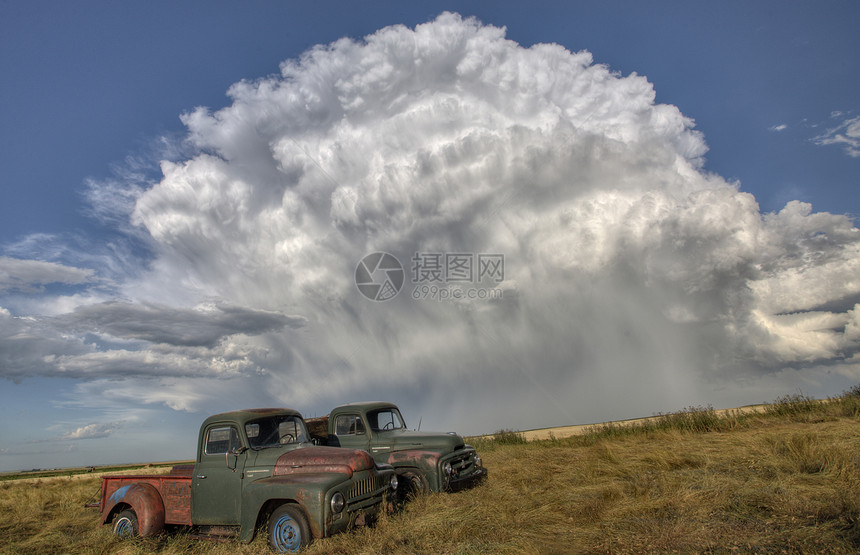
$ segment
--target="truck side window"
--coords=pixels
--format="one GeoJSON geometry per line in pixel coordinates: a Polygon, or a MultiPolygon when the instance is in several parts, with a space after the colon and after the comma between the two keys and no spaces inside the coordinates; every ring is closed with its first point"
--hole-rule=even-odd
{"type": "Polygon", "coordinates": [[[361,419],[359,415],[338,415],[336,421],[336,435],[356,435],[365,434],[366,432],[363,421],[361,419]]]}
{"type": "Polygon", "coordinates": [[[234,427],[228,426],[222,427],[212,428],[208,431],[205,449],[205,453],[209,455],[216,454],[223,454],[231,450],[238,449],[241,445],[237,431],[234,427]]]}
{"type": "Polygon", "coordinates": [[[367,415],[371,428],[375,431],[381,431],[401,429],[405,427],[398,411],[394,410],[385,409],[380,411],[369,412],[367,415]]]}

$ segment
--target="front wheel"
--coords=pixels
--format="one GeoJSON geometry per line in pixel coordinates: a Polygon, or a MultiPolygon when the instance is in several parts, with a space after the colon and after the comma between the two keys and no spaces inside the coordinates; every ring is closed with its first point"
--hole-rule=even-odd
{"type": "Polygon", "coordinates": [[[117,536],[124,539],[132,538],[139,535],[139,526],[136,514],[132,509],[125,509],[116,516],[113,523],[113,533],[117,536]]]}
{"type": "Polygon", "coordinates": [[[274,511],[269,519],[268,530],[268,538],[270,547],[276,552],[280,553],[300,551],[310,544],[311,536],[307,519],[300,507],[294,504],[283,504],[274,511]]]}
{"type": "Polygon", "coordinates": [[[396,493],[398,500],[401,504],[412,501],[419,496],[426,494],[429,489],[426,478],[418,472],[412,471],[408,471],[398,475],[399,483],[396,493]]]}

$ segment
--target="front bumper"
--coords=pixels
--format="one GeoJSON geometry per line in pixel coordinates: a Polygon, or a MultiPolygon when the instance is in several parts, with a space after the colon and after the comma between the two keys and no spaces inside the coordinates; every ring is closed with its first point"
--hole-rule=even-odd
{"type": "Polygon", "coordinates": [[[377,518],[380,512],[382,505],[382,499],[379,498],[370,503],[365,502],[363,506],[346,509],[338,515],[334,515],[333,519],[327,527],[326,536],[329,536],[346,531],[353,527],[365,525],[371,522],[377,518]]]}
{"type": "Polygon", "coordinates": [[[441,482],[441,491],[459,491],[476,485],[487,478],[487,471],[483,466],[483,461],[472,446],[466,445],[464,449],[459,450],[440,459],[438,469],[441,482]]]}
{"type": "MultiPolygon", "coordinates": [[[[394,472],[391,468],[377,472],[373,470],[365,476],[357,479],[343,488],[341,492],[347,500],[344,510],[337,514],[329,513],[325,536],[329,536],[349,529],[353,527],[367,524],[377,517],[383,505],[383,501],[386,495],[393,491],[390,486],[390,479],[394,472]]],[[[330,492],[326,499],[326,506],[328,507],[334,492],[330,492]]]]}
{"type": "Polygon", "coordinates": [[[455,492],[470,488],[475,486],[487,479],[488,475],[487,469],[483,467],[476,467],[472,473],[466,476],[449,478],[447,485],[445,489],[450,492],[455,492]]]}

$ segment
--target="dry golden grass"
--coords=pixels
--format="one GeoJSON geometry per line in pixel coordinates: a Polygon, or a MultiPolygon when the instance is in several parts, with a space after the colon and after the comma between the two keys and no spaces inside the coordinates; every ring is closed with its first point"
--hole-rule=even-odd
{"type": "MultiPolygon", "coordinates": [[[[688,409],[676,417],[668,415],[656,425],[627,431],[604,426],[577,437],[526,442],[514,432],[498,434],[496,440],[481,440],[479,449],[491,474],[487,483],[475,489],[455,494],[431,494],[415,500],[401,513],[385,516],[374,526],[315,542],[307,552],[318,554],[365,553],[627,553],[658,552],[853,553],[860,550],[860,397],[848,396],[829,403],[808,403],[803,399],[777,400],[775,408],[762,414],[728,416],[721,424],[705,409],[688,409]]],[[[97,479],[57,479],[34,484],[0,483],[0,549],[4,553],[115,553],[214,554],[267,552],[264,538],[259,535],[251,545],[194,540],[181,533],[128,542],[116,541],[107,529],[96,526],[97,514],[82,505],[99,488],[97,479]]]]}

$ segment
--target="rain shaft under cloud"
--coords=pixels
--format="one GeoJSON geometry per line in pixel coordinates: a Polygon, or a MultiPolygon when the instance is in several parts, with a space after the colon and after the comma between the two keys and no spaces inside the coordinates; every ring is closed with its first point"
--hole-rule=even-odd
{"type": "MultiPolygon", "coordinates": [[[[200,107],[182,116],[193,155],[161,163],[162,180],[135,193],[128,218],[154,254],[146,270],[120,281],[116,299],[76,297],[78,305],[57,316],[0,312],[4,352],[24,341],[33,357],[33,374],[128,378],[125,387],[107,379],[80,383],[79,390],[139,388],[141,402],[207,412],[233,398],[264,405],[274,402],[321,414],[335,402],[386,398],[408,405],[428,423],[472,433],[643,415],[702,402],[755,402],[785,393],[786,386],[768,390],[767,380],[825,388],[834,375],[857,381],[860,338],[860,234],[848,216],[812,212],[810,205],[793,201],[776,213],[762,214],[754,197],[718,176],[703,171],[706,141],[676,106],[656,104],[653,86],[641,75],[617,76],[585,51],[573,53],[556,44],[539,44],[526,48],[506,39],[504,30],[449,13],[414,29],[391,26],[361,40],[343,39],[282,63],[280,74],[230,88],[231,105],[216,111],[200,107]],[[504,255],[504,280],[464,284],[498,291],[493,297],[439,301],[414,297],[420,286],[412,269],[415,253],[504,255]],[[353,272],[363,255],[387,251],[403,264],[407,281],[397,297],[383,302],[368,301],[356,288],[353,272]],[[167,385],[191,395],[185,402],[156,392],[167,385]]],[[[114,207],[128,204],[109,200],[115,182],[90,196],[114,207]]],[[[20,380],[27,363],[18,359],[3,374],[20,380]]],[[[68,273],[78,283],[93,277],[81,271],[68,273]]]]}

